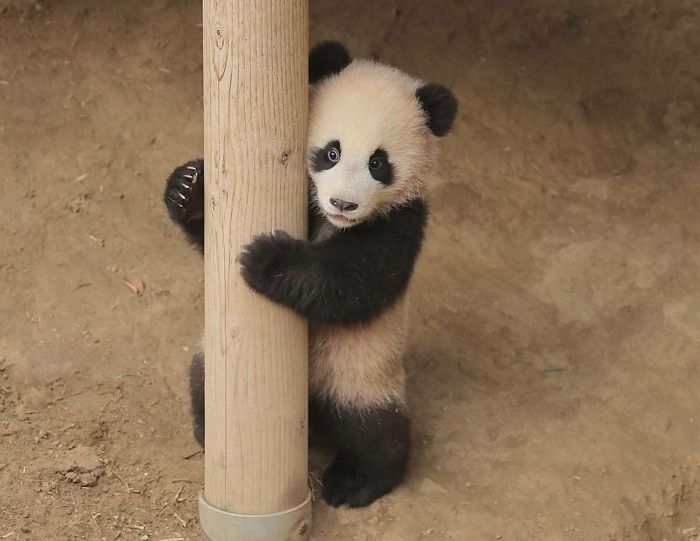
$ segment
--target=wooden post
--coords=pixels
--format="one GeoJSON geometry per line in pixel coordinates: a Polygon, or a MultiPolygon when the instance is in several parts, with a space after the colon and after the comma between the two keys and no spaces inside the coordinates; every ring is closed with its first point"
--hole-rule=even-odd
{"type": "Polygon", "coordinates": [[[307,477],[307,395],[308,329],[301,317],[251,291],[240,277],[237,255],[255,234],[281,229],[300,238],[306,238],[307,194],[304,153],[306,138],[308,90],[308,0],[204,0],[204,113],[206,181],[205,188],[205,311],[206,409],[205,486],[200,502],[200,519],[205,539],[212,541],[283,541],[307,538],[310,522],[310,494],[307,477]]]}

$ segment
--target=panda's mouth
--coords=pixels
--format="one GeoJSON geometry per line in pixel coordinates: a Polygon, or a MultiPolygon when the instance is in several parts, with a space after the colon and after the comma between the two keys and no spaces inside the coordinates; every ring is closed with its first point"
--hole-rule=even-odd
{"type": "Polygon", "coordinates": [[[346,226],[354,224],[358,221],[348,217],[342,214],[336,213],[329,213],[328,216],[331,221],[335,225],[339,225],[346,226]]]}

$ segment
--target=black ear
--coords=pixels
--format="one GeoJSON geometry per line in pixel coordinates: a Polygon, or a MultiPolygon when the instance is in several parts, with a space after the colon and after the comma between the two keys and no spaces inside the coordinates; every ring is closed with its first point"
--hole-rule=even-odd
{"type": "Polygon", "coordinates": [[[350,64],[351,60],[349,53],[343,44],[333,41],[326,41],[318,44],[311,50],[309,57],[309,83],[314,84],[318,82],[325,77],[339,73],[343,69],[350,64]]]}
{"type": "Polygon", "coordinates": [[[417,89],[416,95],[421,107],[425,112],[427,116],[427,125],[434,135],[440,137],[446,135],[451,128],[457,113],[458,103],[452,92],[444,86],[430,83],[423,86],[417,89]]]}

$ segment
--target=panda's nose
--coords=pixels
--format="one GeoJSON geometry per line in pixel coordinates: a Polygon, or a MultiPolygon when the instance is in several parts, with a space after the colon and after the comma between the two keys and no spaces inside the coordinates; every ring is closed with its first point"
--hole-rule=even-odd
{"type": "Polygon", "coordinates": [[[341,200],[334,198],[330,198],[330,202],[332,206],[341,211],[352,211],[358,208],[358,204],[341,200]]]}

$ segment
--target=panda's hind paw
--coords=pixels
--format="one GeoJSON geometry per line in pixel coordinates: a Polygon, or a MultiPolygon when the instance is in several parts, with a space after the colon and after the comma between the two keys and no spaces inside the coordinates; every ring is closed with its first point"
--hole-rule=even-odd
{"type": "Polygon", "coordinates": [[[379,472],[370,474],[355,466],[346,458],[339,455],[327,469],[323,476],[322,496],[326,503],[334,507],[346,505],[352,508],[368,506],[377,499],[391,491],[400,481],[400,479],[391,479],[379,472]]]}

